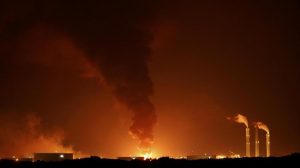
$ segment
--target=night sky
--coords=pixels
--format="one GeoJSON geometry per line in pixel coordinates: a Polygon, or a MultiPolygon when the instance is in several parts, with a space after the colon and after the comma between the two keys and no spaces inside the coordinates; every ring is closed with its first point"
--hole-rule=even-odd
{"type": "MultiPolygon", "coordinates": [[[[253,122],[261,121],[269,127],[271,138],[271,155],[278,156],[300,151],[300,119],[300,3],[296,0],[275,1],[271,0],[227,1],[209,0],[205,1],[191,0],[182,1],[160,0],[93,1],[55,0],[0,0],[0,156],[27,156],[35,152],[75,151],[83,154],[110,157],[134,155],[152,151],[154,156],[182,156],[198,154],[227,154],[236,153],[245,156],[245,126],[226,119],[237,114],[243,114],[248,118],[251,134],[251,155],[254,156],[254,131],[253,122]]],[[[259,130],[261,156],[265,154],[265,131],[259,130]]]]}

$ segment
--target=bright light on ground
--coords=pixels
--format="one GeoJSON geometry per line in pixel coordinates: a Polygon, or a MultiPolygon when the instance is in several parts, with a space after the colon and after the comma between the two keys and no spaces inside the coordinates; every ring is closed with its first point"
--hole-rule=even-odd
{"type": "Polygon", "coordinates": [[[143,155],[144,159],[145,160],[153,158],[152,157],[152,153],[146,153],[143,155]]]}
{"type": "Polygon", "coordinates": [[[225,159],[227,157],[224,155],[218,155],[217,154],[216,159],[225,159]]]}

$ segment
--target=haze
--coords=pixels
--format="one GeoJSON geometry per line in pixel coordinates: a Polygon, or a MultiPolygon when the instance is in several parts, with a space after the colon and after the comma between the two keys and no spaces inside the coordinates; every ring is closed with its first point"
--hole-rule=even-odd
{"type": "MultiPolygon", "coordinates": [[[[9,0],[0,2],[0,156],[29,155],[34,152],[63,150],[78,151],[85,154],[112,157],[134,155],[140,155],[138,148],[146,151],[149,147],[156,156],[183,156],[195,154],[227,154],[232,152],[244,155],[244,126],[228,121],[226,117],[240,113],[248,117],[249,125],[256,121],[262,121],[268,125],[272,137],[271,148],[272,155],[278,156],[300,151],[299,119],[300,84],[299,51],[300,41],[300,4],[297,0],[277,1],[206,1],[143,1],[131,0],[122,3],[93,1],[72,3],[65,1],[22,2],[9,0]]],[[[251,155],[254,155],[254,127],[250,126],[251,132],[251,155]]],[[[264,155],[265,142],[261,140],[261,154],[264,155]]],[[[260,138],[264,140],[264,132],[260,131],[260,138]]]]}

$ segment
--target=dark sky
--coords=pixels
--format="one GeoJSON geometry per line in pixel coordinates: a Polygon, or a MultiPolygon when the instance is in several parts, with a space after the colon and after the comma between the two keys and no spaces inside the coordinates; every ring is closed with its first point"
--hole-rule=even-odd
{"type": "MultiPolygon", "coordinates": [[[[151,146],[154,155],[184,156],[194,154],[228,154],[232,152],[245,155],[245,131],[243,125],[228,120],[225,118],[239,113],[247,116],[250,124],[256,121],[264,122],[270,128],[271,140],[271,154],[278,156],[300,151],[299,119],[300,85],[300,4],[297,0],[275,1],[268,0],[262,1],[203,1],[189,0],[180,2],[172,1],[131,0],[125,1],[36,1],[3,0],[0,4],[0,155],[27,155],[33,152],[68,150],[72,149],[87,154],[94,154],[110,157],[141,154],[138,148],[146,150],[151,146]]],[[[265,155],[265,133],[260,130],[261,154],[265,155]]],[[[254,130],[251,124],[251,154],[254,155],[254,130]]]]}

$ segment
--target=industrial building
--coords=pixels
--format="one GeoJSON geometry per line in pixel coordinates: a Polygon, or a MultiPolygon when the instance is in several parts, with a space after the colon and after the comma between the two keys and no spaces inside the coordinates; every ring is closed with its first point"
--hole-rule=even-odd
{"type": "Polygon", "coordinates": [[[117,157],[118,160],[124,160],[128,161],[135,160],[144,160],[144,157],[117,157]]]}
{"type": "Polygon", "coordinates": [[[73,153],[34,153],[34,157],[33,160],[36,161],[57,161],[68,160],[72,160],[73,158],[73,153]]]}
{"type": "Polygon", "coordinates": [[[185,158],[188,160],[193,160],[208,159],[216,159],[216,155],[189,155],[185,158]]]}

